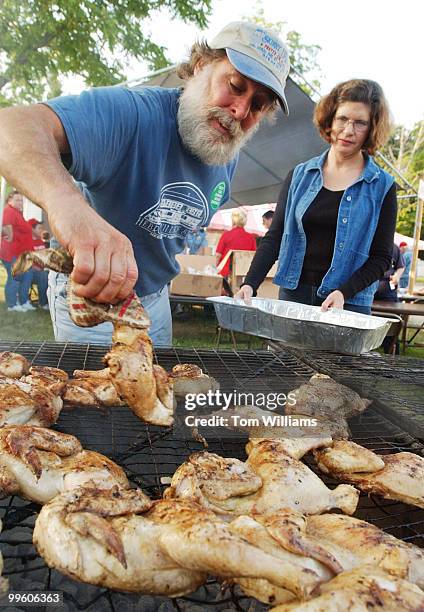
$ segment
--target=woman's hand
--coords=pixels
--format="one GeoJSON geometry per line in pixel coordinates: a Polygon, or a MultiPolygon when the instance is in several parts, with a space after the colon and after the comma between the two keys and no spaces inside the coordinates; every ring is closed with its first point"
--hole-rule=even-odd
{"type": "Polygon", "coordinates": [[[251,304],[251,300],[253,296],[253,289],[250,285],[245,285],[235,294],[234,298],[237,299],[242,299],[246,302],[245,303],[250,305],[251,304]]]}
{"type": "Polygon", "coordinates": [[[344,297],[341,291],[337,290],[331,292],[322,304],[320,309],[324,312],[328,311],[329,308],[343,309],[344,303],[344,297]]]}

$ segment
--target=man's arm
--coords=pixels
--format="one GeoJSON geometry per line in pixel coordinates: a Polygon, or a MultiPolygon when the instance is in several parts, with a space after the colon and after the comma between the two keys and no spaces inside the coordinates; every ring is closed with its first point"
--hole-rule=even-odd
{"type": "Polygon", "coordinates": [[[128,238],[107,223],[89,206],[62,163],[59,155],[69,153],[69,146],[63,126],[56,114],[47,106],[39,104],[33,106],[7,108],[0,111],[0,172],[13,186],[46,211],[53,233],[62,245],[68,249],[74,259],[73,279],[79,286],[77,291],[81,296],[93,298],[101,302],[110,302],[125,298],[131,291],[137,279],[138,273],[131,243],[128,238]]]}

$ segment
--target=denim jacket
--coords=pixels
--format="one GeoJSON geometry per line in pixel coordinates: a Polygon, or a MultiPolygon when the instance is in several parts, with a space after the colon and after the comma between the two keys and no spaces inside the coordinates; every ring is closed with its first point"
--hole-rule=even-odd
{"type": "MultiPolygon", "coordinates": [[[[367,156],[363,173],[355,182],[345,190],[340,203],[332,262],[317,292],[320,297],[324,298],[348,280],[356,270],[360,268],[368,258],[370,249],[377,225],[383,200],[394,181],[393,177],[378,166],[371,157],[367,156]]],[[[306,249],[306,238],[302,223],[303,216],[323,186],[323,167],[328,151],[323,154],[297,166],[294,171],[287,198],[284,230],[280,248],[277,273],[274,279],[274,283],[288,289],[296,289],[300,278],[306,249]]],[[[349,299],[348,303],[369,306],[372,302],[374,293],[378,285],[378,280],[349,299]]]]}

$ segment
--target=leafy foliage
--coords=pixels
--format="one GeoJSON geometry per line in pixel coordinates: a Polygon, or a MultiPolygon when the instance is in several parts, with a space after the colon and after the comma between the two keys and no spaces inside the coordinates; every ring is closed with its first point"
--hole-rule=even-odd
{"type": "Polygon", "coordinates": [[[165,49],[150,40],[145,20],[161,9],[167,9],[172,18],[194,23],[203,29],[206,25],[211,8],[211,0],[18,0],[0,0],[0,105],[38,100],[46,95],[56,95],[60,93],[60,76],[76,74],[81,75],[87,83],[95,86],[118,83],[124,79],[124,68],[129,58],[145,60],[151,69],[158,69],[168,65],[165,49]]]}
{"type": "Polygon", "coordinates": [[[300,33],[294,30],[287,30],[287,23],[282,21],[270,22],[265,18],[264,9],[257,3],[254,14],[246,17],[250,21],[254,22],[262,26],[273,30],[280,35],[288,47],[292,71],[301,77],[299,80],[295,78],[299,85],[308,95],[312,94],[314,89],[319,91],[320,87],[320,83],[319,79],[320,73],[319,65],[317,60],[321,47],[318,45],[308,45],[302,42],[300,33]],[[309,82],[312,87],[306,84],[303,79],[309,82]]]}
{"type": "MultiPolygon", "coordinates": [[[[424,119],[414,125],[409,131],[403,126],[397,126],[393,132],[391,138],[381,152],[385,157],[407,181],[412,188],[407,185],[401,185],[406,188],[400,193],[400,196],[410,195],[417,191],[419,180],[424,178],[424,119]]],[[[397,226],[397,231],[412,237],[414,231],[416,208],[416,199],[403,199],[402,196],[399,200],[399,208],[397,226]]],[[[424,238],[424,226],[421,232],[421,238],[424,238]]]]}

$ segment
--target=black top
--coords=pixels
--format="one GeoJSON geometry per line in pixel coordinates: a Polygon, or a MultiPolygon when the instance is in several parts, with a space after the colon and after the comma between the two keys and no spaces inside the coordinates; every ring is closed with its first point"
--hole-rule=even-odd
{"type": "MultiPolygon", "coordinates": [[[[330,266],[333,254],[339,206],[344,191],[331,191],[323,187],[303,217],[302,221],[306,236],[307,244],[300,280],[300,284],[320,285],[330,266]]],[[[336,288],[342,292],[346,301],[383,276],[391,261],[393,242],[397,214],[396,187],[394,183],[387,193],[382,205],[378,222],[367,261],[343,284],[336,288]]],[[[287,197],[293,174],[293,169],[287,176],[281,189],[271,227],[261,241],[244,282],[252,287],[255,292],[278,257],[283,232],[287,197]]]]}

